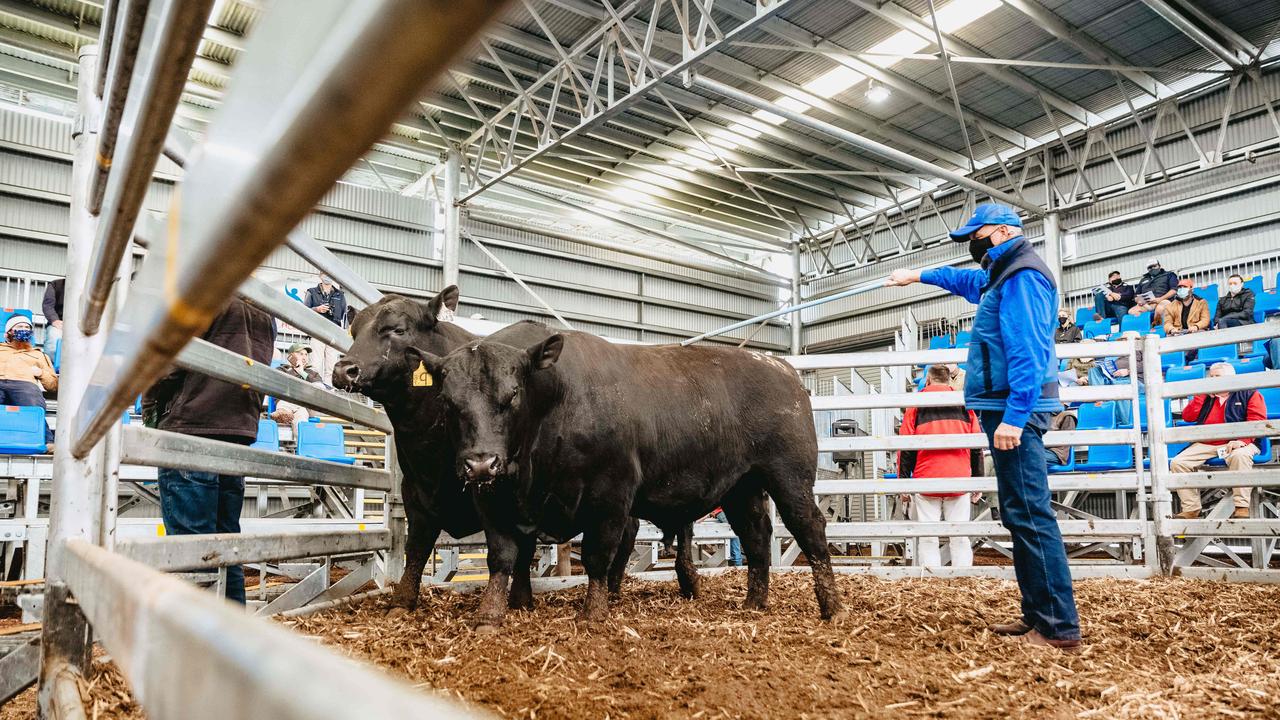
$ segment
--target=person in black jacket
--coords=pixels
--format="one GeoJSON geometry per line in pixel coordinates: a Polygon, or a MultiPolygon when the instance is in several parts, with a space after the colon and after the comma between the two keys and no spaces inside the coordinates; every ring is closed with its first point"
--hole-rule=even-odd
{"type": "Polygon", "coordinates": [[[1233,274],[1227,280],[1228,293],[1220,297],[1212,326],[1217,329],[1241,326],[1254,323],[1255,296],[1252,290],[1244,287],[1244,281],[1241,275],[1233,274]]]}
{"type": "Polygon", "coordinates": [[[1176,291],[1179,279],[1176,273],[1163,269],[1159,260],[1151,259],[1148,263],[1147,272],[1139,281],[1135,289],[1135,304],[1129,310],[1129,314],[1136,316],[1148,311],[1153,311],[1152,324],[1154,326],[1163,320],[1162,313],[1173,297],[1176,291]],[[1150,292],[1155,297],[1145,302],[1139,301],[1138,297],[1150,292]]]}
{"type": "Polygon", "coordinates": [[[46,344],[61,337],[62,320],[65,290],[65,279],[55,279],[48,284],[42,303],[42,313],[45,317],[47,325],[46,336],[46,344]]]}
{"type": "MultiPolygon", "coordinates": [[[[319,274],[319,285],[309,288],[304,299],[304,304],[336,325],[343,328],[347,327],[347,302],[344,293],[327,274],[319,274]]],[[[341,352],[322,344],[315,358],[317,371],[324,382],[331,383],[333,367],[341,357],[341,352]]]]}
{"type": "Polygon", "coordinates": [[[1119,271],[1113,271],[1109,274],[1107,285],[1100,288],[1096,288],[1094,296],[1096,313],[1106,319],[1120,321],[1134,305],[1134,286],[1124,283],[1123,277],[1119,271]]]}
{"type": "MultiPolygon", "coordinates": [[[[174,370],[143,394],[144,419],[148,425],[164,430],[248,446],[256,439],[263,398],[258,391],[184,370],[174,370]]],[[[244,497],[244,478],[207,472],[160,468],[159,474],[162,516],[166,534],[175,535],[240,532],[239,519],[244,497]]],[[[275,325],[272,316],[235,297],[213,321],[201,337],[206,341],[264,364],[269,364],[274,353],[275,325]]],[[[245,603],[243,569],[239,566],[229,566],[226,575],[226,598],[235,602],[245,603]]]]}
{"type": "Polygon", "coordinates": [[[1054,340],[1055,344],[1067,344],[1080,342],[1082,338],[1082,329],[1073,322],[1068,312],[1065,310],[1060,309],[1058,315],[1058,324],[1054,332],[1054,340]]]}

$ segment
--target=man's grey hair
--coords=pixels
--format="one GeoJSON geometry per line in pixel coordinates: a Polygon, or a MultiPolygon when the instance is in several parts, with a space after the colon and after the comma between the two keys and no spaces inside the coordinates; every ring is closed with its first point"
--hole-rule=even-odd
{"type": "Polygon", "coordinates": [[[1214,374],[1216,370],[1219,374],[1228,375],[1234,375],[1236,371],[1234,366],[1226,362],[1219,362],[1212,365],[1209,369],[1209,374],[1214,374]]]}

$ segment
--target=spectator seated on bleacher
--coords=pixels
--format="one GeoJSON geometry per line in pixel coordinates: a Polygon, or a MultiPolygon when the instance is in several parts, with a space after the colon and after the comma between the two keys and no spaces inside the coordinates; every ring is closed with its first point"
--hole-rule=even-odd
{"type": "MultiPolygon", "coordinates": [[[[1266,404],[1262,394],[1255,390],[1249,389],[1236,392],[1194,396],[1183,409],[1183,420],[1200,425],[1259,421],[1267,419],[1266,404]]],[[[1193,443],[1177,454],[1169,463],[1173,473],[1193,473],[1215,457],[1223,459],[1231,471],[1252,470],[1259,449],[1252,438],[1239,438],[1232,440],[1219,439],[1193,443]]],[[[1200,490],[1196,488],[1178,488],[1182,510],[1176,517],[1187,519],[1199,518],[1201,510],[1200,490]]],[[[1234,511],[1232,518],[1248,518],[1252,487],[1233,488],[1234,511]]],[[[1209,378],[1235,375],[1235,368],[1227,363],[1217,363],[1209,369],[1209,378]]]]}
{"type": "Polygon", "coordinates": [[[1253,290],[1244,286],[1244,278],[1236,273],[1228,277],[1228,293],[1219,298],[1215,316],[1213,320],[1213,328],[1220,329],[1240,326],[1254,323],[1255,297],[1253,290]]]}
{"type": "Polygon", "coordinates": [[[1054,333],[1054,340],[1055,344],[1067,344],[1079,342],[1083,336],[1083,332],[1081,328],[1072,321],[1068,312],[1064,309],[1060,309],[1058,315],[1058,325],[1054,333]]]}
{"type": "MultiPolygon", "coordinates": [[[[323,386],[322,378],[310,365],[311,348],[301,343],[295,343],[287,349],[286,362],[279,367],[280,370],[306,382],[323,386]]],[[[307,408],[284,400],[278,400],[275,408],[269,416],[278,423],[290,424],[296,429],[297,425],[309,421],[310,413],[307,408]]]]}
{"type": "Polygon", "coordinates": [[[1166,306],[1174,297],[1179,280],[1177,274],[1163,269],[1159,260],[1153,259],[1148,262],[1147,272],[1139,281],[1135,288],[1134,305],[1127,311],[1131,315],[1139,315],[1149,311],[1153,312],[1153,325],[1160,320],[1166,306]]]}
{"type": "Polygon", "coordinates": [[[1164,328],[1169,337],[1203,331],[1209,329],[1211,318],[1207,301],[1193,291],[1194,283],[1187,278],[1178,282],[1175,300],[1169,304],[1164,316],[1164,328]]]}
{"type": "MultiPolygon", "coordinates": [[[[1067,366],[1067,370],[1075,373],[1074,384],[1081,385],[1088,385],[1091,372],[1096,366],[1096,359],[1092,357],[1076,357],[1068,360],[1067,366]]],[[[1087,338],[1080,341],[1082,343],[1095,343],[1096,339],[1087,338]]]]}
{"type": "Polygon", "coordinates": [[[1134,305],[1134,299],[1135,291],[1133,286],[1125,283],[1119,271],[1113,271],[1109,274],[1107,284],[1094,289],[1094,296],[1095,310],[1100,319],[1120,321],[1134,305]]]}
{"type": "MultiPolygon", "coordinates": [[[[40,349],[33,346],[33,327],[25,315],[14,314],[5,323],[5,343],[0,344],[0,405],[46,407],[44,392],[55,390],[58,384],[58,378],[49,359],[40,349]]],[[[53,434],[46,424],[46,443],[53,443],[53,434]]]]}
{"type": "MultiPolygon", "coordinates": [[[[1137,368],[1131,368],[1129,355],[1123,355],[1098,359],[1093,369],[1089,371],[1088,384],[1092,386],[1115,385],[1127,385],[1132,383],[1135,376],[1139,385],[1143,385],[1143,351],[1140,344],[1136,352],[1137,360],[1137,368]]],[[[1115,406],[1116,422],[1118,427],[1132,426],[1132,402],[1117,402],[1115,406]]],[[[1122,336],[1126,338],[1140,337],[1136,331],[1128,331],[1122,336]]]]}
{"type": "MultiPolygon", "coordinates": [[[[915,478],[982,477],[982,450],[952,449],[901,451],[898,458],[899,478],[915,478]]],[[[914,408],[905,409],[899,435],[953,434],[982,433],[975,413],[962,407],[940,407],[914,408]]],[[[968,522],[971,518],[970,508],[972,501],[969,493],[918,493],[911,496],[910,503],[911,518],[916,521],[968,522]]],[[[934,365],[926,372],[926,384],[922,392],[942,392],[955,391],[947,366],[934,365]]],[[[921,537],[918,541],[919,556],[915,564],[925,567],[942,567],[938,537],[921,537]]],[[[949,547],[953,567],[968,567],[972,565],[972,550],[968,537],[951,537],[949,547]]]]}
{"type": "MultiPolygon", "coordinates": [[[[1051,467],[1065,467],[1071,465],[1073,448],[1068,446],[1059,447],[1044,447],[1046,463],[1051,467]]],[[[1074,431],[1077,426],[1077,419],[1074,412],[1070,410],[1065,410],[1053,416],[1049,427],[1049,431],[1074,431]]]]}

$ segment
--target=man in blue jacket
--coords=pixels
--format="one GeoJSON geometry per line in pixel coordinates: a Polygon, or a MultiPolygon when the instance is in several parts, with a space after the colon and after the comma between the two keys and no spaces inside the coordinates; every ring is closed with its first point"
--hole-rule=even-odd
{"type": "Polygon", "coordinates": [[[907,286],[918,281],[939,286],[978,305],[969,346],[964,392],[966,406],[976,412],[990,443],[997,479],[1001,520],[1012,536],[1015,571],[1022,597],[1020,621],[991,627],[997,634],[1021,636],[1025,642],[1067,649],[1080,645],[1080,630],[1066,554],[1049,492],[1043,438],[1054,413],[1061,411],[1052,337],[1058,305],[1054,276],[1023,235],[1021,218],[1009,207],[983,203],[967,223],[949,234],[955,242],[968,242],[971,256],[983,268],[968,270],[946,267],[928,270],[895,270],[885,285],[907,286]]]}

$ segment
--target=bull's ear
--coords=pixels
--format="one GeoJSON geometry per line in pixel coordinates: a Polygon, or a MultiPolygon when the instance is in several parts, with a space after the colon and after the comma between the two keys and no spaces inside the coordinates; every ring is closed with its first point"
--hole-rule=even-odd
{"type": "Polygon", "coordinates": [[[413,346],[405,346],[404,353],[409,365],[412,369],[416,369],[418,363],[421,363],[431,375],[439,375],[444,359],[427,351],[413,346]]]}
{"type": "Polygon", "coordinates": [[[455,285],[450,285],[439,292],[428,304],[428,310],[430,318],[433,323],[440,317],[442,309],[447,309],[450,311],[456,311],[458,306],[460,294],[458,287],[455,285]]]}
{"type": "Polygon", "coordinates": [[[534,370],[547,369],[557,362],[563,349],[564,337],[560,334],[553,334],[542,341],[533,345],[526,350],[529,360],[530,368],[534,370]]]}

